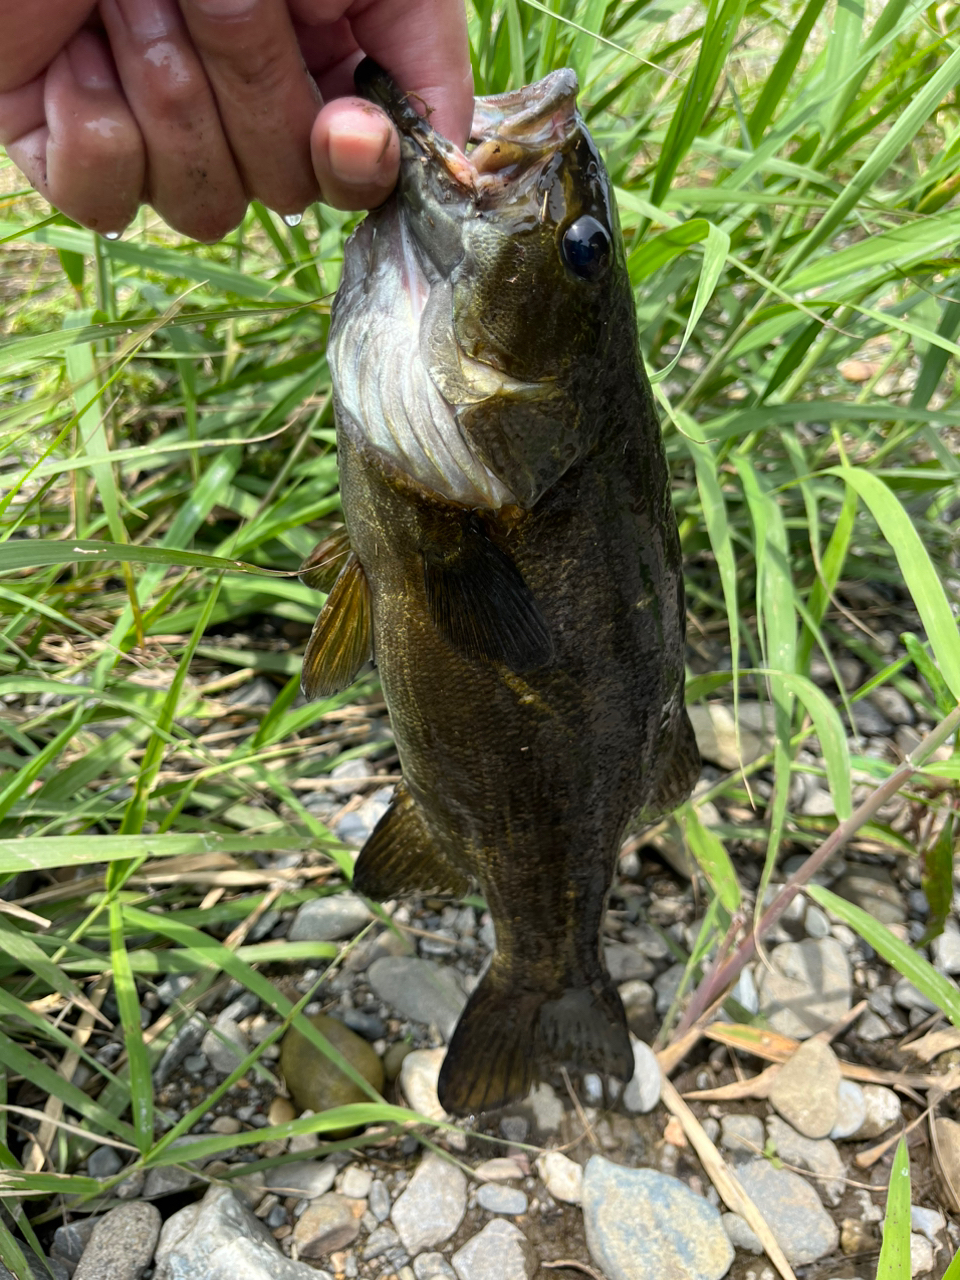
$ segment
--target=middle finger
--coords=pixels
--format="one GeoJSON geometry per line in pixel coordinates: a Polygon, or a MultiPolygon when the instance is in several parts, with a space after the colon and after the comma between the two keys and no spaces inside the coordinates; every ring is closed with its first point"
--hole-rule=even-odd
{"type": "Polygon", "coordinates": [[[298,214],[319,195],[311,162],[309,142],[311,127],[321,105],[318,92],[303,63],[286,0],[181,0],[182,12],[216,96],[220,116],[248,192],[282,214],[298,214]]]}

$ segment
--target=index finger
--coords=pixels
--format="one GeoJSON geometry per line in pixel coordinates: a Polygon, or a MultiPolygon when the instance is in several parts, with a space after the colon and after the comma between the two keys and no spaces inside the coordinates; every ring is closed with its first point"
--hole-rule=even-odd
{"type": "Polygon", "coordinates": [[[473,116],[473,79],[470,61],[464,0],[355,0],[345,5],[339,0],[290,0],[290,9],[297,21],[311,27],[344,16],[360,49],[381,64],[401,87],[429,110],[432,126],[461,148],[467,141],[473,116]]]}

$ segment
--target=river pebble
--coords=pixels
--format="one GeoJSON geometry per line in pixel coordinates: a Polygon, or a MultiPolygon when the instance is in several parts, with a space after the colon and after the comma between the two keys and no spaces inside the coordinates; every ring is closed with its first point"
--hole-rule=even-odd
{"type": "Polygon", "coordinates": [[[768,1142],[785,1164],[805,1168],[818,1175],[816,1186],[829,1205],[839,1205],[845,1188],[846,1167],[834,1142],[828,1138],[812,1139],[799,1133],[784,1121],[775,1116],[767,1119],[767,1136],[768,1142]]]}
{"type": "Polygon", "coordinates": [[[437,1252],[428,1252],[419,1255],[413,1262],[413,1270],[416,1280],[456,1280],[456,1274],[450,1264],[442,1254],[437,1252]]]}
{"type": "Polygon", "coordinates": [[[837,1115],[829,1137],[834,1141],[849,1138],[858,1131],[866,1119],[866,1103],[862,1087],[853,1080],[841,1079],[837,1094],[837,1115]]]}
{"type": "Polygon", "coordinates": [[[407,1187],[392,1206],[391,1219],[407,1252],[415,1255],[443,1243],[455,1232],[466,1210],[467,1182],[464,1173],[449,1161],[432,1152],[426,1152],[422,1158],[407,1187]]]}
{"type": "MultiPolygon", "coordinates": [[[[755,1159],[739,1167],[738,1176],[744,1189],[765,1218],[788,1260],[794,1266],[806,1265],[835,1250],[839,1242],[839,1231],[833,1219],[825,1210],[816,1191],[804,1178],[785,1169],[777,1169],[765,1159],[755,1159]]],[[[739,1220],[742,1225],[737,1227],[738,1243],[742,1242],[749,1228],[739,1220]]],[[[738,1215],[725,1215],[726,1220],[738,1215]]]]}
{"type": "Polygon", "coordinates": [[[511,1216],[523,1215],[527,1210],[528,1204],[527,1196],[519,1189],[495,1183],[485,1183],[477,1190],[476,1199],[478,1205],[489,1212],[511,1216]]]}
{"type": "Polygon", "coordinates": [[[854,1141],[876,1138],[882,1135],[901,1119],[902,1109],[899,1097],[893,1090],[884,1086],[867,1084],[862,1086],[865,1106],[865,1118],[863,1123],[851,1137],[854,1141]]]}
{"type": "Polygon", "coordinates": [[[659,1062],[650,1046],[638,1039],[633,1039],[632,1045],[634,1060],[634,1074],[624,1090],[622,1101],[627,1110],[634,1113],[646,1113],[651,1111],[659,1104],[661,1092],[661,1074],[659,1062]]]}
{"type": "Polygon", "coordinates": [[[633,1169],[614,1164],[600,1156],[592,1156],[585,1169],[582,1192],[584,1219],[588,1247],[595,1264],[611,1280],[718,1280],[726,1273],[733,1260],[733,1251],[716,1209],[677,1179],[650,1169],[633,1169]]]}
{"type": "Polygon", "coordinates": [[[342,1250],[356,1239],[360,1230],[358,1202],[351,1201],[335,1192],[328,1192],[311,1200],[294,1225],[293,1237],[301,1257],[311,1259],[321,1258],[338,1250],[342,1250]]]}
{"type": "Polygon", "coordinates": [[[567,1203],[580,1204],[582,1197],[583,1168],[560,1151],[548,1151],[536,1161],[536,1168],[548,1191],[556,1199],[567,1203]]]}
{"type": "Polygon", "coordinates": [[[773,1082],[769,1097],[774,1108],[799,1132],[809,1138],[826,1138],[836,1122],[838,1107],[838,1091],[842,1076],[839,1063],[829,1044],[817,1038],[803,1042],[781,1067],[773,1082]]]}
{"type": "Polygon", "coordinates": [[[373,1173],[356,1165],[350,1165],[344,1170],[339,1190],[346,1197],[356,1199],[367,1199],[373,1180],[373,1173]]]}
{"type": "MultiPolygon", "coordinates": [[[[282,1040],[280,1064],[286,1085],[298,1110],[323,1111],[336,1106],[369,1100],[368,1095],[333,1064],[330,1059],[295,1027],[291,1027],[282,1040]]],[[[383,1066],[378,1056],[367,1042],[336,1019],[325,1015],[316,1015],[308,1019],[378,1092],[383,1088],[384,1079],[383,1066]]]]}
{"type": "Polygon", "coordinates": [[[853,864],[833,885],[834,892],[863,909],[876,919],[886,924],[902,923],[906,918],[906,905],[900,891],[893,883],[888,868],[869,864],[853,864]]]}
{"type": "Polygon", "coordinates": [[[122,1158],[116,1148],[109,1146],[99,1146],[91,1153],[87,1160],[87,1171],[89,1176],[97,1178],[108,1178],[119,1172],[123,1164],[122,1158]]]}
{"type": "Polygon", "coordinates": [[[226,1187],[212,1185],[202,1200],[175,1213],[164,1223],[156,1252],[155,1280],[262,1280],[319,1280],[317,1271],[305,1264],[283,1257],[267,1227],[226,1187]]]}
{"type": "Polygon", "coordinates": [[[763,1124],[760,1118],[751,1114],[728,1114],[721,1117],[720,1124],[720,1145],[735,1155],[748,1155],[753,1157],[763,1152],[764,1136],[763,1124]]]}
{"type": "Polygon", "coordinates": [[[331,941],[353,936],[373,918],[369,908],[358,895],[348,891],[307,901],[301,905],[290,926],[287,937],[291,941],[331,941]]]}
{"type": "Polygon", "coordinates": [[[948,920],[945,925],[943,933],[933,940],[931,947],[932,956],[935,967],[943,973],[949,975],[955,975],[960,974],[960,930],[953,920],[948,920]]]}
{"type": "Polygon", "coordinates": [[[454,1254],[451,1261],[459,1280],[531,1280],[539,1263],[519,1228],[503,1219],[495,1219],[486,1225],[480,1233],[469,1240],[454,1254]]]}
{"type": "Polygon", "coordinates": [[[632,980],[649,980],[656,974],[656,968],[652,961],[637,948],[620,942],[607,942],[604,946],[604,956],[608,971],[613,981],[618,984],[632,980]]]}
{"type": "Polygon", "coordinates": [[[223,1013],[217,1018],[213,1027],[205,1033],[201,1045],[201,1051],[208,1061],[213,1070],[222,1075],[228,1075],[237,1068],[249,1052],[250,1046],[247,1037],[235,1020],[223,1013]]]}
{"type": "Polygon", "coordinates": [[[774,1029],[782,1034],[803,1040],[835,1023],[849,1011],[851,1003],[851,977],[849,961],[843,948],[834,937],[783,943],[773,948],[769,955],[771,967],[758,969],[757,980],[761,1011],[774,1029]]]}
{"type": "Polygon", "coordinates": [[[265,1184],[268,1189],[281,1196],[295,1196],[299,1198],[313,1199],[326,1193],[333,1187],[337,1174],[337,1164],[331,1160],[321,1161],[299,1161],[283,1164],[267,1170],[265,1174],[265,1184]]]}
{"type": "Polygon", "coordinates": [[[466,1001],[466,996],[454,971],[418,957],[385,957],[371,963],[367,975],[371,986],[381,1000],[407,1018],[429,1025],[436,1026],[444,1040],[449,1041],[466,1001]]]}
{"type": "Polygon", "coordinates": [[[84,1249],[74,1275],[75,1280],[138,1280],[152,1261],[161,1226],[161,1215],[154,1205],[141,1202],[122,1205],[110,1211],[98,1220],[84,1249]]]}
{"type": "Polygon", "coordinates": [[[368,1200],[369,1209],[379,1222],[385,1221],[389,1216],[392,1203],[390,1193],[385,1184],[382,1180],[376,1179],[371,1184],[368,1200]]]}

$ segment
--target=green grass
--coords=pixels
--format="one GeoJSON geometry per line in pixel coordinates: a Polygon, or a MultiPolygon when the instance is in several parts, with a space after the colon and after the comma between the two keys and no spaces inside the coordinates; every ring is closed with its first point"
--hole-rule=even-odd
{"type": "MultiPolygon", "coordinates": [[[[356,692],[305,707],[297,705],[299,657],[322,598],[295,578],[296,567],[340,515],[325,338],[349,217],[317,206],[294,228],[255,206],[240,229],[212,249],[178,240],[147,211],[121,241],[97,240],[22,191],[8,167],[0,214],[5,315],[0,353],[0,874],[24,912],[0,915],[0,1062],[62,1103],[64,1125],[43,1172],[21,1172],[19,1117],[0,1111],[0,1180],[46,1212],[52,1196],[89,1198],[111,1192],[75,1171],[92,1144],[75,1129],[123,1142],[148,1166],[171,1162],[170,1132],[154,1108],[150,1072],[175,1027],[141,1038],[137,992],[172,968],[193,974],[190,1002],[229,974],[289,1020],[298,1014],[275,985],[282,968],[306,964],[301,944],[243,944],[243,926],[263,902],[262,884],[227,888],[204,922],[196,914],[219,870],[254,868],[257,852],[302,852],[319,878],[349,870],[350,859],[304,803],[304,788],[357,746],[356,692]],[[97,1086],[75,1087],[57,1072],[83,1019],[112,986],[126,1050],[110,1069],[76,1047],[97,1086]],[[234,714],[225,697],[256,674],[278,687],[274,705],[234,714]],[[192,868],[197,880],[162,881],[163,868],[192,868]]],[[[839,820],[897,768],[848,744],[850,705],[883,684],[904,692],[936,727],[960,698],[960,398],[955,375],[960,325],[958,274],[960,135],[958,9],[892,0],[884,5],[724,1],[686,9],[679,3],[477,1],[470,22],[478,92],[498,92],[568,63],[578,69],[582,107],[617,187],[645,354],[661,404],[686,563],[693,646],[704,656],[690,696],[770,701],[777,739],[769,755],[700,796],[756,808],[750,834],[686,814],[683,827],[718,899],[701,954],[725,934],[740,897],[729,854],[765,850],[764,881],[782,853],[816,849],[837,823],[795,813],[789,782],[804,771],[826,776],[839,820]],[[854,655],[868,671],[862,686],[830,698],[810,679],[814,665],[854,655]],[[909,639],[889,650],[860,606],[865,586],[909,639]],[[774,783],[766,798],[748,787],[761,774],[774,783]]],[[[915,826],[896,830],[875,814],[864,832],[878,846],[926,861],[931,904],[949,888],[953,849],[937,836],[960,766],[952,755],[908,780],[915,826]]],[[[313,893],[309,883],[275,898],[290,907],[313,893]]],[[[312,1117],[316,1133],[343,1125],[343,1117],[312,1117]]],[[[879,950],[876,924],[849,918],[879,950]]],[[[393,1110],[371,1102],[369,1116],[394,1122],[393,1110]]]]}

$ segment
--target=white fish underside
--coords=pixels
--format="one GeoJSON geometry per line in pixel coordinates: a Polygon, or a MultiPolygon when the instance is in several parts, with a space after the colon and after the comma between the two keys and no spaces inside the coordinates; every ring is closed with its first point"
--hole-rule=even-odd
{"type": "MultiPolygon", "coordinates": [[[[461,430],[453,407],[434,384],[421,351],[421,322],[432,292],[406,228],[400,218],[391,229],[395,236],[399,229],[400,253],[370,253],[377,261],[363,284],[367,304],[344,306],[331,339],[331,362],[339,404],[369,444],[382,452],[420,484],[448,500],[495,509],[517,501],[507,486],[477,457],[461,430]]],[[[458,381],[471,385],[473,402],[512,385],[511,380],[489,367],[465,357],[454,348],[452,315],[449,320],[450,360],[458,366],[458,381]]]]}

